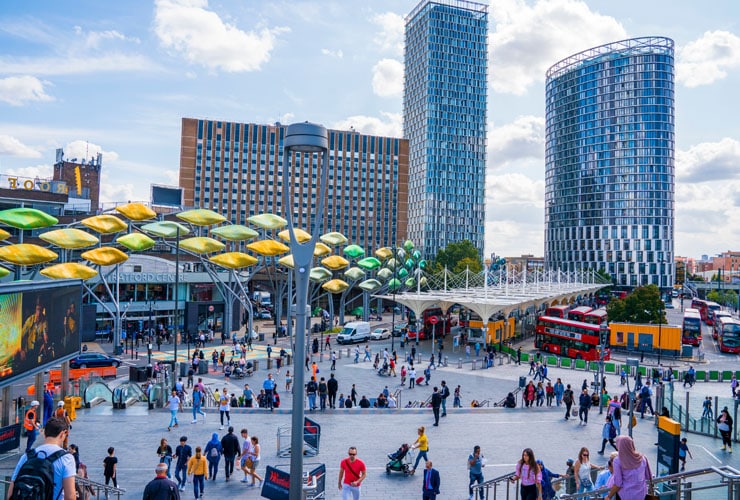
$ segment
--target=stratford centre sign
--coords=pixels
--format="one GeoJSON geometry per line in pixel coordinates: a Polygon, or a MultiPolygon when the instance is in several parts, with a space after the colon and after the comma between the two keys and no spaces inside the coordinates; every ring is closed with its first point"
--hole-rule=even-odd
{"type": "Polygon", "coordinates": [[[132,272],[128,273],[120,273],[119,277],[120,281],[132,283],[174,283],[176,279],[175,273],[161,273],[139,272],[132,272]]]}

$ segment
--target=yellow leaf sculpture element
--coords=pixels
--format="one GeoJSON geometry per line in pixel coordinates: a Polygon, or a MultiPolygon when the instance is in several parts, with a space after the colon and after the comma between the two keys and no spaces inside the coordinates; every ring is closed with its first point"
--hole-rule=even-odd
{"type": "Polygon", "coordinates": [[[87,280],[97,275],[98,271],[82,264],[76,263],[65,263],[47,267],[40,271],[40,274],[53,279],[78,279],[87,280]]]}
{"type": "Polygon", "coordinates": [[[248,249],[264,256],[275,256],[289,252],[289,247],[275,240],[261,240],[259,241],[253,242],[247,245],[248,249]]]}
{"type": "Polygon", "coordinates": [[[10,237],[10,233],[4,230],[0,229],[0,241],[2,241],[10,237]]]}
{"type": "Polygon", "coordinates": [[[35,265],[55,260],[58,256],[55,252],[34,244],[17,244],[0,247],[0,260],[12,263],[18,265],[35,265]]]}
{"type": "MultiPolygon", "coordinates": [[[[301,244],[310,241],[311,237],[309,233],[302,229],[298,228],[294,228],[295,235],[297,242],[301,244]]],[[[286,229],[278,233],[278,237],[285,242],[288,243],[290,242],[290,231],[286,229]]]]}
{"type": "Polygon", "coordinates": [[[148,207],[140,203],[128,203],[130,204],[120,205],[115,208],[115,210],[126,217],[131,220],[138,221],[150,220],[156,217],[156,213],[148,207]]]}
{"type": "Polygon", "coordinates": [[[349,262],[341,256],[337,255],[333,255],[323,259],[321,262],[322,265],[329,269],[334,271],[342,269],[348,266],[349,262]]]}
{"type": "Polygon", "coordinates": [[[85,226],[101,234],[110,234],[126,230],[129,225],[114,215],[99,215],[84,219],[80,222],[85,226]]]}
{"type": "Polygon", "coordinates": [[[95,236],[83,230],[72,228],[66,228],[46,232],[39,235],[40,239],[56,246],[67,249],[77,249],[90,247],[98,243],[99,239],[95,236]]]}
{"type": "Polygon", "coordinates": [[[294,268],[294,259],[292,254],[283,257],[278,260],[278,264],[284,267],[286,267],[292,269],[294,268]]]}
{"type": "Polygon", "coordinates": [[[248,254],[240,252],[227,252],[210,257],[209,260],[215,264],[225,268],[234,269],[238,269],[251,266],[257,263],[258,259],[248,254]]]}
{"type": "Polygon", "coordinates": [[[338,279],[333,279],[323,284],[321,287],[331,293],[335,294],[340,293],[348,288],[350,286],[342,280],[338,279]]]}
{"type": "Polygon", "coordinates": [[[113,247],[100,247],[80,254],[82,258],[98,265],[107,266],[118,264],[126,261],[129,258],[127,254],[113,247]]]}
{"type": "Polygon", "coordinates": [[[332,249],[328,246],[325,244],[321,242],[317,242],[314,251],[314,256],[316,257],[320,257],[331,254],[332,253],[332,249]]]}

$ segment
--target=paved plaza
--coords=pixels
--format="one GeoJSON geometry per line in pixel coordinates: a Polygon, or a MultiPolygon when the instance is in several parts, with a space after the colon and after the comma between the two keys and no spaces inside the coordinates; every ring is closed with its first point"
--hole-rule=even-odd
{"type": "MultiPolygon", "coordinates": [[[[566,459],[576,456],[581,445],[589,447],[594,463],[603,465],[607,459],[594,453],[600,448],[603,419],[595,408],[590,411],[589,425],[582,427],[575,420],[563,421],[563,409],[543,407],[529,409],[469,408],[471,399],[497,401],[517,387],[520,376],[528,376],[529,366],[503,363],[490,369],[473,371],[468,363],[458,369],[457,360],[465,354],[448,351],[449,365],[433,371],[430,385],[401,390],[401,404],[428,398],[433,387],[445,379],[452,392],[459,383],[462,390],[463,409],[452,409],[452,396],[448,401],[448,416],[435,428],[430,409],[370,410],[330,410],[306,413],[322,426],[320,455],[304,459],[306,463],[326,463],[328,472],[327,498],[340,498],[336,486],[339,463],[350,445],[356,446],[368,469],[368,478],[364,484],[362,498],[368,499],[421,497],[421,476],[407,477],[395,472],[388,477],[385,472],[386,456],[405,442],[414,442],[418,425],[426,425],[430,444],[429,455],[442,477],[442,499],[467,499],[468,475],[465,462],[474,445],[480,445],[488,462],[483,474],[489,479],[512,471],[523,447],[531,447],[553,472],[564,473],[566,459]]],[[[127,496],[139,497],[157,462],[156,449],[161,438],[166,436],[174,449],[181,435],[186,435],[191,446],[204,446],[214,431],[223,436],[215,408],[208,409],[207,423],[190,424],[192,417],[188,411],[180,414],[180,427],[167,432],[169,413],[166,409],[150,410],[139,404],[125,410],[114,410],[108,404],[78,412],[70,442],[78,444],[92,479],[102,481],[102,463],[107,446],[114,446],[119,460],[119,482],[127,491],[127,496]]],[[[236,409],[232,411],[232,424],[237,432],[244,427],[259,438],[262,446],[261,473],[265,465],[288,466],[289,459],[277,457],[277,428],[290,425],[291,395],[281,390],[281,408],[276,411],[236,409]]],[[[353,382],[360,396],[376,397],[387,384],[391,392],[399,388],[400,377],[378,376],[369,362],[353,363],[353,357],[347,358],[345,346],[335,374],[339,382],[339,392],[347,395],[353,382]]],[[[721,440],[689,434],[689,445],[695,458],[689,461],[689,469],[723,464],[740,465],[740,459],[719,450],[721,440]]],[[[648,455],[655,467],[657,431],[651,419],[639,420],[634,431],[638,449],[648,455]]],[[[206,483],[206,496],[237,494],[258,498],[258,490],[237,482],[224,482],[222,461],[218,481],[206,483]]],[[[579,389],[583,380],[593,381],[593,373],[568,369],[550,368],[549,376],[554,382],[557,377],[579,389]]],[[[729,396],[729,383],[699,383],[689,390],[695,395],[729,396]]],[[[268,371],[262,366],[255,376],[229,382],[229,389],[240,394],[244,383],[259,389],[268,371]]],[[[225,381],[220,374],[212,371],[203,380],[213,389],[223,387],[225,381]]],[[[330,363],[325,355],[319,363],[321,376],[329,377],[330,363]]],[[[619,386],[619,377],[607,375],[607,389],[613,390],[619,386]]],[[[0,464],[6,475],[13,468],[15,459],[7,459],[0,464]]],[[[390,345],[390,341],[371,343],[374,353],[390,345]]],[[[424,360],[429,358],[429,341],[420,346],[424,360]]],[[[279,388],[283,390],[285,371],[285,367],[277,377],[279,388]]],[[[681,384],[675,384],[676,398],[685,398],[681,384]]],[[[192,498],[192,486],[189,482],[183,498],[192,498]]],[[[214,347],[206,347],[208,355],[214,347]]]]}

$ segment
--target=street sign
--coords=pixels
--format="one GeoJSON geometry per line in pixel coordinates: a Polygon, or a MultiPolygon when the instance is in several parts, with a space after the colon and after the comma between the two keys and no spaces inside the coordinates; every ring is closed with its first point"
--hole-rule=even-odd
{"type": "Polygon", "coordinates": [[[213,305],[209,305],[208,307],[208,311],[211,312],[213,312],[215,309],[213,305]]]}
{"type": "Polygon", "coordinates": [[[439,318],[436,316],[430,316],[428,320],[430,324],[434,325],[438,323],[439,322],[439,318]]]}

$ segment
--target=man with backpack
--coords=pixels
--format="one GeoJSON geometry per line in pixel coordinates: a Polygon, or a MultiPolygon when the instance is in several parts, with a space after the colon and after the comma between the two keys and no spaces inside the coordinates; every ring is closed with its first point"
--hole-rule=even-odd
{"type": "Polygon", "coordinates": [[[45,427],[45,436],[44,443],[36,448],[28,451],[21,457],[11,477],[11,481],[8,487],[8,498],[12,500],[33,499],[56,500],[75,499],[75,477],[76,473],[74,457],[62,449],[61,445],[67,437],[69,431],[67,421],[56,418],[50,418],[45,427]]]}
{"type": "Polygon", "coordinates": [[[573,402],[573,398],[574,394],[569,383],[563,393],[563,401],[566,407],[566,410],[564,419],[569,421],[571,409],[573,402]]]}
{"type": "Polygon", "coordinates": [[[644,418],[645,411],[647,407],[649,407],[651,415],[655,415],[651,400],[652,392],[650,388],[650,381],[648,380],[645,384],[640,390],[640,398],[641,418],[644,418]]]}

